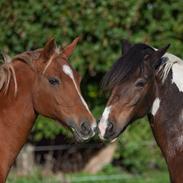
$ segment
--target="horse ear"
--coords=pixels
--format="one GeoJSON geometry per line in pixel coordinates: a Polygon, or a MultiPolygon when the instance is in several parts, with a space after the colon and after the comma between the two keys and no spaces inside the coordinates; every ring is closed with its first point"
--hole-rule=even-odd
{"type": "Polygon", "coordinates": [[[42,55],[44,59],[48,60],[55,52],[56,46],[55,40],[56,39],[52,38],[50,39],[49,39],[43,49],[43,51],[41,55],[41,57],[42,55]]]}
{"type": "Polygon", "coordinates": [[[122,41],[121,47],[121,51],[122,55],[126,54],[133,45],[134,44],[131,44],[128,40],[124,39],[122,41]]]}
{"type": "Polygon", "coordinates": [[[76,46],[80,38],[81,37],[79,37],[75,38],[72,42],[72,43],[67,46],[66,47],[65,49],[64,47],[64,51],[63,49],[62,54],[66,56],[67,58],[71,55],[74,50],[74,49],[76,46]]]}
{"type": "Polygon", "coordinates": [[[161,48],[154,52],[151,56],[151,61],[153,66],[155,67],[159,64],[158,63],[163,55],[165,54],[167,50],[170,46],[170,44],[166,45],[165,47],[161,48]]]}

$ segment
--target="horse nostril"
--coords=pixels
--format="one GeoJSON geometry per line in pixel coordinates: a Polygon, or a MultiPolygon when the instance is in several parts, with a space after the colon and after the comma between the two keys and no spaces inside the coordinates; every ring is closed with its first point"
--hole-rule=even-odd
{"type": "Polygon", "coordinates": [[[114,133],[114,126],[112,122],[108,122],[108,124],[105,135],[106,138],[111,137],[114,133]]]}
{"type": "Polygon", "coordinates": [[[86,121],[82,123],[81,126],[81,133],[84,135],[89,135],[91,132],[92,131],[90,126],[88,122],[86,121]]]}
{"type": "Polygon", "coordinates": [[[113,131],[113,126],[112,122],[109,122],[108,125],[107,129],[109,132],[113,131]]]}

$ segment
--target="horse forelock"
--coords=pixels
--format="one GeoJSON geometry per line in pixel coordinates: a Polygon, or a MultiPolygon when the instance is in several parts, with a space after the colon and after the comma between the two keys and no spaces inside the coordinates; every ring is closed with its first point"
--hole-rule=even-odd
{"type": "Polygon", "coordinates": [[[46,66],[44,68],[42,73],[44,74],[48,68],[49,67],[56,56],[60,55],[63,60],[68,61],[68,60],[67,56],[63,53],[60,47],[57,47],[55,50],[55,54],[53,54],[47,62],[46,66]]]}
{"type": "Polygon", "coordinates": [[[144,56],[149,53],[153,51],[154,49],[149,46],[145,44],[141,44],[141,43],[133,46],[126,54],[121,57],[114,63],[112,67],[105,75],[102,81],[102,88],[105,89],[110,90],[120,83],[121,82],[127,79],[130,75],[132,73],[139,68],[140,68],[141,71],[143,68],[144,62],[144,56]]]}
{"type": "Polygon", "coordinates": [[[52,55],[48,61],[45,67],[44,68],[43,72],[42,73],[44,74],[52,62],[54,58],[55,55],[52,55]]]}

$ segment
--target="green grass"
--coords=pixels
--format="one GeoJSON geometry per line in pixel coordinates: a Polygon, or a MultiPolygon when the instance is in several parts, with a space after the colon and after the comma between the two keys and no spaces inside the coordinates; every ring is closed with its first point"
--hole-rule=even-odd
{"type": "Polygon", "coordinates": [[[113,166],[108,166],[102,171],[95,175],[92,175],[84,173],[66,174],[63,176],[58,176],[60,175],[54,176],[45,176],[41,175],[40,171],[37,171],[28,176],[22,177],[17,177],[13,172],[9,175],[7,183],[168,183],[169,181],[168,174],[165,170],[163,171],[149,171],[141,175],[142,174],[137,174],[135,175],[126,173],[120,169],[112,167],[113,166]]]}

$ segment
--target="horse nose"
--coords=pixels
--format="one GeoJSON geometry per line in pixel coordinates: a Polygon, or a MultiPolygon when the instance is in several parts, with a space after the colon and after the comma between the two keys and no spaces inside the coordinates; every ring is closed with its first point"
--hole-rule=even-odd
{"type": "Polygon", "coordinates": [[[81,134],[84,136],[90,136],[92,133],[92,129],[89,122],[85,121],[81,123],[81,134]]]}
{"type": "Polygon", "coordinates": [[[111,137],[114,133],[114,126],[112,122],[110,121],[108,121],[108,125],[106,129],[105,136],[103,137],[107,138],[111,137]]]}

